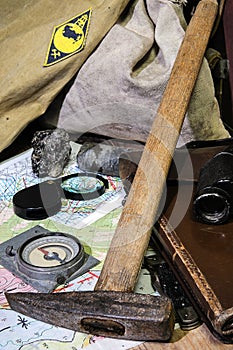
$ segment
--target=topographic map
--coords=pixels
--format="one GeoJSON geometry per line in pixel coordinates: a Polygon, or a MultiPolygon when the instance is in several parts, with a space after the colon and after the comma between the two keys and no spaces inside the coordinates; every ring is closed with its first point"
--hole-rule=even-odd
{"type": "MultiPolygon", "coordinates": [[[[86,201],[63,200],[61,210],[55,215],[47,219],[38,221],[23,220],[14,214],[12,203],[12,198],[15,193],[23,188],[31,186],[39,182],[38,178],[32,173],[31,164],[31,149],[10,160],[0,164],[0,244],[37,225],[41,226],[51,231],[68,233],[77,237],[84,246],[84,250],[99,260],[100,264],[83,275],[67,283],[56,288],[54,292],[89,290],[93,290],[108,248],[121,212],[122,201],[125,195],[121,182],[119,178],[108,178],[110,185],[109,189],[97,199],[86,201]]],[[[38,292],[0,265],[0,350],[31,350],[35,349],[42,350],[76,350],[85,348],[89,350],[100,349],[107,350],[112,349],[117,350],[128,349],[140,343],[136,342],[117,340],[92,336],[53,326],[30,318],[11,310],[4,296],[4,292],[29,291],[38,292]]],[[[72,145],[72,152],[69,164],[64,170],[64,174],[71,174],[79,171],[76,163],[77,145],[72,145]]],[[[138,288],[142,291],[145,283],[139,281],[138,288]]]]}

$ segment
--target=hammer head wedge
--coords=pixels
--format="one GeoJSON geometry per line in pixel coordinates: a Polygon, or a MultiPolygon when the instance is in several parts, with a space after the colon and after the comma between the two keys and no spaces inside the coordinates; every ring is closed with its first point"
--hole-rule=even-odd
{"type": "Polygon", "coordinates": [[[101,336],[142,341],[168,341],[172,334],[174,327],[174,317],[172,305],[168,298],[161,296],[154,296],[142,294],[116,292],[108,291],[89,291],[87,292],[72,292],[52,294],[40,293],[6,293],[7,299],[12,309],[25,315],[47,323],[77,331],[101,336]]]}

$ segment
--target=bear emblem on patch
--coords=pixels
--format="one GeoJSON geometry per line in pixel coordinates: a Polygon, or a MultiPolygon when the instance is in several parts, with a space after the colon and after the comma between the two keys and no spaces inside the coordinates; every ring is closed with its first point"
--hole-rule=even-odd
{"type": "Polygon", "coordinates": [[[44,66],[50,66],[73,55],[80,51],[84,48],[88,31],[90,20],[91,13],[91,9],[88,10],[66,21],[66,22],[54,27],[53,33],[50,42],[45,61],[44,66]]]}

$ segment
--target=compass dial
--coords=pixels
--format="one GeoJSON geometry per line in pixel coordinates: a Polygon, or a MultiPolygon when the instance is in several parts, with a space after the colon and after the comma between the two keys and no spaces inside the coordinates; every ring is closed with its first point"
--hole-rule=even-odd
{"type": "Polygon", "coordinates": [[[7,241],[0,244],[0,263],[14,275],[20,278],[26,283],[32,286],[40,292],[52,292],[56,287],[72,280],[85,273],[100,262],[97,259],[85,252],[84,247],[78,238],[70,234],[55,231],[55,232],[50,231],[38,225],[23,232],[7,241]]]}
{"type": "Polygon", "coordinates": [[[77,257],[78,257],[81,251],[82,247],[78,240],[73,237],[56,232],[52,234],[45,234],[32,239],[27,241],[21,248],[19,253],[22,260],[24,262],[35,267],[44,268],[50,268],[63,265],[68,263],[77,257]]]}

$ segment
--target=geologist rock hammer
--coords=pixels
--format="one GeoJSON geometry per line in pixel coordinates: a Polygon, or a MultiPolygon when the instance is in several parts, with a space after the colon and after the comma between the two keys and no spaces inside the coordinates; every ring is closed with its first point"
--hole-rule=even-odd
{"type": "Polygon", "coordinates": [[[146,248],[147,248],[153,224],[160,214],[160,204],[164,187],[174,151],[195,82],[199,72],[218,8],[216,0],[202,0],[198,5],[192,19],[189,24],[172,70],[170,78],[155,118],[147,141],[128,197],[124,207],[108,252],[97,284],[93,292],[79,292],[48,294],[26,293],[6,293],[7,298],[12,309],[40,320],[59,326],[69,328],[73,330],[111,337],[136,340],[161,341],[168,340],[172,333],[174,321],[171,303],[165,298],[133,293],[146,248]]]}

